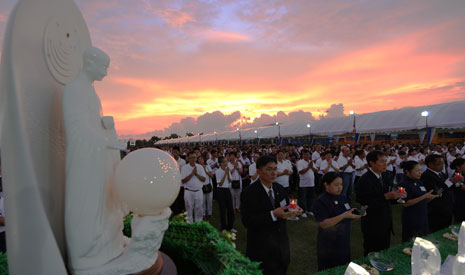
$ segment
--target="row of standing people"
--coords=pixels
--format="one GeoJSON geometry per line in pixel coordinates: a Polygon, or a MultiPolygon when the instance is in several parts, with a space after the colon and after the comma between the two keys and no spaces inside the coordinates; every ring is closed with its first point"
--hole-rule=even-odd
{"type": "MultiPolygon", "coordinates": [[[[452,177],[448,178],[441,172],[444,164],[441,156],[433,154],[426,157],[425,161],[427,168],[422,174],[420,164],[415,161],[405,161],[401,165],[405,174],[399,186],[405,188],[406,192],[402,193],[392,189],[388,184],[386,172],[387,159],[383,152],[375,151],[368,154],[367,159],[369,165],[368,172],[361,177],[355,187],[357,201],[362,205],[366,206],[366,214],[361,217],[361,226],[363,237],[364,255],[389,248],[391,235],[393,228],[391,204],[400,198],[404,199],[397,202],[403,203],[402,216],[402,241],[408,241],[416,237],[425,235],[447,227],[451,225],[454,209],[457,211],[455,221],[459,222],[463,221],[465,191],[463,174],[465,170],[465,159],[460,158],[453,161],[450,166],[457,172],[452,177]]],[[[322,181],[326,189],[325,193],[316,200],[313,209],[316,219],[319,223],[317,249],[319,271],[328,268],[350,262],[350,220],[360,218],[359,214],[355,215],[346,196],[342,195],[342,177],[334,172],[329,172],[324,176],[322,181]]]]}
{"type": "MultiPolygon", "coordinates": [[[[344,188],[343,180],[345,167],[352,166],[355,170],[357,165],[346,164],[340,165],[336,170],[331,164],[331,160],[328,160],[329,167],[333,167],[335,171],[331,172],[328,168],[323,165],[323,169],[326,173],[321,182],[324,189],[323,195],[318,198],[313,207],[310,200],[307,200],[308,204],[302,205],[304,209],[311,209],[315,212],[316,218],[320,223],[318,242],[318,257],[319,269],[323,269],[331,266],[335,264],[334,257],[329,257],[326,261],[329,265],[325,263],[325,252],[330,252],[328,256],[334,256],[335,251],[346,255],[337,258],[344,262],[350,259],[350,224],[349,220],[361,216],[353,215],[348,196],[339,194],[337,199],[333,200],[333,208],[339,208],[339,214],[333,217],[329,217],[338,212],[333,209],[329,211],[322,211],[321,202],[326,200],[326,206],[328,206],[328,198],[334,198],[334,192],[329,196],[331,190],[337,190],[339,186],[341,187],[340,194],[344,188]],[[332,242],[327,239],[324,242],[319,239],[325,239],[325,227],[328,228],[328,219],[336,220],[341,219],[334,225],[330,224],[329,228],[336,226],[338,230],[331,229],[329,232],[334,231],[339,232],[339,238],[346,236],[345,241],[332,242]],[[340,246],[331,250],[331,243],[340,246]],[[334,179],[331,181],[328,180],[329,175],[333,175],[334,179]],[[331,188],[334,184],[337,188],[331,188]],[[339,170],[340,174],[334,173],[339,170]],[[339,230],[346,227],[346,230],[339,230]],[[342,183],[337,184],[338,180],[342,183]],[[340,218],[332,219],[337,216],[340,218]],[[341,248],[344,243],[346,245],[341,248]]],[[[357,200],[361,203],[365,203],[370,207],[367,211],[367,217],[362,217],[362,230],[364,237],[364,246],[366,254],[371,251],[377,251],[389,247],[390,237],[390,232],[392,229],[392,216],[389,204],[382,203],[383,200],[376,200],[383,196],[386,201],[395,199],[401,196],[392,187],[393,176],[385,172],[388,164],[388,157],[381,152],[376,152],[376,160],[370,162],[367,156],[368,163],[363,168],[370,172],[356,178],[357,182],[362,181],[356,185],[357,193],[357,200]],[[377,179],[381,184],[381,188],[373,188],[376,184],[377,179]],[[371,183],[367,185],[367,177],[371,183]],[[377,163],[381,160],[381,166],[377,163]]],[[[422,231],[417,229],[420,224],[424,226],[425,222],[412,222],[408,215],[412,215],[418,219],[426,215],[418,215],[416,208],[420,208],[424,209],[423,205],[430,200],[436,199],[439,196],[432,194],[434,186],[437,190],[437,186],[430,184],[429,188],[430,192],[422,191],[423,187],[418,183],[409,184],[421,168],[419,162],[412,166],[413,161],[405,162],[402,166],[405,176],[399,185],[407,189],[407,203],[404,204],[403,223],[403,239],[407,240],[414,236],[419,236],[438,228],[428,223],[428,229],[423,228],[422,231]],[[424,192],[419,194],[418,190],[424,192]],[[405,165],[410,162],[410,166],[405,165]],[[404,237],[410,234],[410,237],[404,237]]],[[[217,171],[223,171],[223,173],[215,174],[220,184],[218,184],[218,201],[220,205],[220,213],[227,209],[226,215],[228,219],[222,223],[222,228],[231,230],[234,219],[234,212],[229,210],[233,207],[222,207],[222,202],[226,201],[230,201],[229,196],[224,194],[230,194],[230,186],[232,181],[228,170],[228,165],[232,164],[231,171],[238,168],[233,166],[235,153],[234,156],[228,155],[234,159],[232,163],[228,162],[222,157],[219,158],[219,167],[217,171]]],[[[310,152],[304,149],[300,152],[302,158],[296,164],[300,177],[299,196],[299,203],[305,202],[305,199],[300,199],[304,196],[303,191],[307,189],[314,189],[309,193],[314,193],[315,181],[314,177],[321,168],[320,162],[320,169],[315,168],[315,161],[310,160],[310,152]],[[306,187],[306,183],[314,185],[306,187]]],[[[428,217],[433,216],[429,219],[435,225],[439,216],[444,217],[443,213],[438,214],[430,210],[426,216],[428,217]]],[[[429,166],[433,165],[431,159],[439,160],[439,157],[431,157],[424,162],[428,165],[426,176],[429,170],[433,170],[429,166]]],[[[456,177],[456,179],[449,179],[448,181],[452,180],[456,190],[460,190],[460,179],[456,177]]],[[[278,178],[284,175],[290,175],[289,171],[284,171],[280,172],[278,168],[276,182],[279,182],[278,178]]],[[[349,160],[346,156],[346,148],[342,147],[338,161],[342,158],[346,157],[349,164],[349,160]]],[[[281,152],[277,152],[277,164],[283,164],[281,152]]],[[[460,165],[460,160],[456,161],[458,172],[465,168],[460,165]]],[[[289,194],[289,186],[282,186],[285,194],[289,194]]],[[[447,191],[443,195],[450,207],[450,197],[448,200],[447,191]]],[[[258,178],[257,172],[252,173],[254,168],[251,166],[251,176],[258,178]]],[[[442,222],[442,226],[450,225],[450,222],[442,222]]],[[[254,165],[259,155],[258,153],[254,158],[254,165]]],[[[443,169],[443,162],[437,165],[443,169]]],[[[204,163],[201,156],[199,163],[204,163]]],[[[190,174],[183,174],[183,179],[190,174]]],[[[437,209],[437,207],[429,207],[432,209],[437,209]]],[[[364,154],[360,154],[361,160],[364,154]]],[[[455,199],[456,203],[452,205],[458,205],[455,199]]],[[[443,177],[440,173],[439,176],[443,177]]]]}

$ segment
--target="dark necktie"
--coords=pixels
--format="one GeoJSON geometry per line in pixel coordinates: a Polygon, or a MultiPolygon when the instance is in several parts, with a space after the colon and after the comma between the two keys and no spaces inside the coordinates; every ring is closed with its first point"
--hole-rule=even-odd
{"type": "Polygon", "coordinates": [[[271,203],[274,208],[275,205],[275,200],[273,195],[273,191],[270,189],[268,192],[269,198],[271,203]]]}
{"type": "Polygon", "coordinates": [[[446,180],[447,176],[442,172],[440,172],[439,175],[441,180],[444,181],[446,180]]]}
{"type": "Polygon", "coordinates": [[[381,186],[384,191],[385,189],[385,188],[382,176],[380,176],[379,181],[380,179],[381,186]]]}

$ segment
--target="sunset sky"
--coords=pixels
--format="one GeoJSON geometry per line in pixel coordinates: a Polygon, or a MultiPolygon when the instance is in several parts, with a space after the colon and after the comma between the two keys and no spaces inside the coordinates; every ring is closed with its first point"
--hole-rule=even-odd
{"type": "MultiPolygon", "coordinates": [[[[352,110],[358,113],[465,100],[465,1],[430,1],[424,0],[412,1],[313,1],[309,0],[267,1],[258,0],[250,1],[215,0],[188,1],[109,0],[75,0],[88,25],[93,44],[107,52],[111,59],[109,74],[103,81],[94,85],[101,98],[105,115],[114,115],[119,136],[164,136],[174,132],[179,134],[220,131],[238,127],[255,127],[279,121],[284,123],[346,115],[352,110]]],[[[16,1],[0,0],[0,42],[2,42],[8,16],[16,1]]]]}

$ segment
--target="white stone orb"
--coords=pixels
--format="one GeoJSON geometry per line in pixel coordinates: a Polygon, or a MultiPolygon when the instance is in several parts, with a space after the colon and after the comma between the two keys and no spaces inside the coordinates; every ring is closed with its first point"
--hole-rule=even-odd
{"type": "Polygon", "coordinates": [[[123,206],[136,214],[147,215],[157,215],[161,213],[163,209],[167,208],[173,203],[177,196],[181,185],[181,177],[177,163],[173,157],[166,152],[161,150],[150,148],[144,148],[132,152],[122,159],[118,165],[115,174],[116,188],[123,206]]]}

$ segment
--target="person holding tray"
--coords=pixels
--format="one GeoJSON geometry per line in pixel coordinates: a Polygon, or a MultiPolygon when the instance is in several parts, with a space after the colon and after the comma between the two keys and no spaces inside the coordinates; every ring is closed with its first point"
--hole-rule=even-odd
{"type": "Polygon", "coordinates": [[[459,181],[455,184],[454,195],[454,219],[455,223],[461,224],[465,219],[465,187],[464,183],[465,167],[465,158],[457,158],[450,164],[450,168],[455,171],[454,176],[459,181]]]}
{"type": "Polygon", "coordinates": [[[341,265],[346,264],[350,262],[350,240],[351,220],[360,219],[361,215],[356,215],[356,209],[350,207],[347,196],[341,194],[343,187],[343,182],[341,176],[335,172],[328,172],[322,178],[322,184],[325,190],[323,194],[318,197],[313,206],[313,212],[316,219],[319,223],[317,239],[317,258],[319,271],[341,265]]]}
{"type": "Polygon", "coordinates": [[[427,191],[420,180],[421,174],[421,167],[419,163],[415,161],[404,161],[400,165],[404,173],[403,181],[398,186],[406,189],[407,196],[403,205],[402,216],[402,241],[405,242],[409,241],[414,237],[427,235],[429,233],[428,216],[427,202],[439,196],[438,195],[432,194],[433,190],[427,191]]]}

